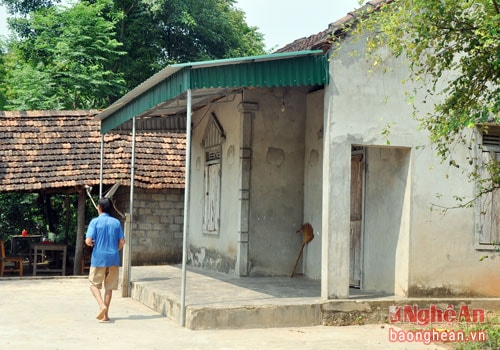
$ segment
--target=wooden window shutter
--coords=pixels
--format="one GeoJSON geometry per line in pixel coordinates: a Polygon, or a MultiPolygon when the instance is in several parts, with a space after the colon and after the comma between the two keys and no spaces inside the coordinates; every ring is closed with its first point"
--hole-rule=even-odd
{"type": "Polygon", "coordinates": [[[208,233],[217,233],[219,229],[220,201],[220,163],[205,165],[205,195],[204,218],[204,230],[208,233]]]}
{"type": "MultiPolygon", "coordinates": [[[[479,200],[480,202],[480,213],[479,242],[480,245],[490,245],[497,244],[500,240],[500,231],[499,227],[500,221],[500,191],[497,189],[493,191],[483,194],[479,200]]],[[[482,161],[484,165],[493,160],[500,161],[500,153],[490,151],[488,152],[482,152],[482,161]]],[[[482,175],[487,176],[485,168],[482,175]]]]}
{"type": "Polygon", "coordinates": [[[204,192],[205,190],[204,201],[203,224],[203,229],[205,233],[214,234],[218,234],[219,230],[220,220],[221,173],[222,143],[225,138],[225,133],[214,112],[212,113],[206,127],[203,139],[203,145],[205,149],[204,192]]]}

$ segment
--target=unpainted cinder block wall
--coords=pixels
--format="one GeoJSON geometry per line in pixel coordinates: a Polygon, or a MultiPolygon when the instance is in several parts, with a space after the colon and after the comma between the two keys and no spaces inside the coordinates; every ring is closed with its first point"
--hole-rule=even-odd
{"type": "MultiPolygon", "coordinates": [[[[132,265],[147,265],[170,264],[180,263],[182,258],[183,211],[184,201],[184,190],[178,189],[156,190],[149,190],[138,188],[134,190],[134,214],[133,218],[131,239],[132,259],[132,265]]],[[[129,211],[129,194],[130,188],[124,187],[118,191],[114,197],[116,202],[120,204],[119,208],[124,213],[129,211]]],[[[130,240],[130,236],[125,238],[130,240]]]]}

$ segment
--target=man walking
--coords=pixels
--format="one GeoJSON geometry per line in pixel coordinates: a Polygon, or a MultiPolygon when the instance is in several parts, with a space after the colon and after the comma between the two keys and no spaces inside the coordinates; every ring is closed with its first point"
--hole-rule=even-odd
{"type": "Polygon", "coordinates": [[[111,199],[107,198],[101,198],[98,203],[98,210],[99,216],[91,220],[88,227],[86,235],[85,243],[89,246],[93,247],[91,258],[91,264],[89,273],[90,289],[98,304],[99,304],[100,310],[96,318],[102,322],[109,322],[108,313],[112,297],[113,290],[117,290],[119,282],[119,273],[120,257],[119,252],[125,244],[124,234],[119,220],[109,215],[112,205],[111,199]],[[101,294],[101,289],[104,284],[104,299],[101,294]]]}

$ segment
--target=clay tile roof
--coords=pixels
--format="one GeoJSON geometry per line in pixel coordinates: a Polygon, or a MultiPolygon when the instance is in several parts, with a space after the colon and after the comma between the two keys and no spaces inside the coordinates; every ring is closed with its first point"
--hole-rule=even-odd
{"type": "MultiPolygon", "coordinates": [[[[0,191],[23,191],[32,192],[44,190],[69,189],[79,186],[88,185],[93,186],[99,183],[101,136],[99,122],[94,120],[95,111],[33,111],[23,112],[0,111],[0,191]]],[[[135,186],[150,189],[175,188],[184,188],[185,135],[176,133],[150,133],[137,133],[135,167],[135,186]]],[[[121,179],[122,185],[130,186],[131,133],[108,133],[104,139],[104,184],[110,185],[121,179]]]]}
{"type": "Polygon", "coordinates": [[[321,50],[326,51],[330,48],[331,38],[333,36],[342,36],[346,29],[355,22],[360,14],[365,13],[368,9],[373,10],[377,10],[384,5],[392,2],[394,0],[373,0],[368,2],[360,8],[350,13],[338,20],[328,26],[328,28],[321,32],[310,36],[298,39],[291,43],[286,45],[274,52],[277,53],[292,52],[306,50],[321,50]]]}
{"type": "Polygon", "coordinates": [[[275,53],[279,53],[292,52],[306,50],[311,50],[315,48],[319,43],[326,42],[331,32],[330,29],[326,29],[326,30],[308,37],[301,38],[294,41],[277,50],[275,53]]]}

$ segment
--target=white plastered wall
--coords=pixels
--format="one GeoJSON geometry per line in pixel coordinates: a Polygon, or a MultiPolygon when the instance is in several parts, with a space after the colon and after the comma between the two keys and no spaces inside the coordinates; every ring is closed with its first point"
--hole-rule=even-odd
{"type": "MultiPolygon", "coordinates": [[[[365,145],[367,152],[367,165],[365,189],[364,255],[363,288],[401,295],[496,295],[500,281],[497,272],[499,259],[482,262],[478,260],[484,253],[476,250],[474,244],[474,208],[451,209],[444,214],[437,208],[456,206],[455,196],[471,199],[474,193],[474,184],[470,183],[461,170],[440,162],[428,141],[428,135],[411,115],[413,111],[405,92],[412,92],[413,86],[401,84],[409,75],[403,58],[395,59],[386,52],[384,63],[390,68],[387,72],[377,71],[368,74],[370,68],[363,54],[362,40],[355,42],[345,41],[341,53],[332,59],[330,68],[331,80],[327,92],[325,139],[328,145],[324,155],[323,246],[322,296],[326,298],[346,296],[348,258],[349,200],[347,200],[350,169],[350,145],[365,145]],[[383,130],[390,130],[389,136],[384,135],[383,130]]],[[[454,156],[459,164],[467,164],[468,149],[457,147],[454,156]]],[[[432,104],[421,104],[421,96],[416,95],[415,102],[421,116],[432,110],[432,104]]]]}
{"type": "Polygon", "coordinates": [[[296,232],[303,222],[304,190],[304,149],[306,106],[306,94],[300,89],[271,89],[252,89],[245,91],[245,101],[258,103],[259,108],[254,117],[252,129],[252,155],[250,189],[249,244],[250,276],[281,276],[290,274],[302,239],[296,232]]]}
{"type": "Polygon", "coordinates": [[[323,132],[324,89],[308,94],[307,99],[307,109],[305,147],[304,172],[304,222],[308,222],[312,225],[314,232],[314,239],[306,247],[304,251],[303,271],[306,276],[313,279],[321,279],[321,256],[322,208],[321,210],[323,186],[322,180],[323,142],[323,132]]]}
{"type": "Polygon", "coordinates": [[[236,94],[227,99],[210,105],[194,113],[193,118],[191,180],[191,190],[188,239],[190,247],[197,247],[190,251],[190,262],[196,266],[228,273],[234,273],[237,256],[238,228],[239,183],[240,169],[239,164],[240,134],[241,120],[238,106],[241,101],[241,95],[236,94]],[[226,135],[225,139],[222,144],[221,170],[220,217],[220,227],[219,234],[205,234],[202,227],[204,198],[204,176],[205,156],[202,141],[208,121],[212,113],[216,115],[226,135]]]}

